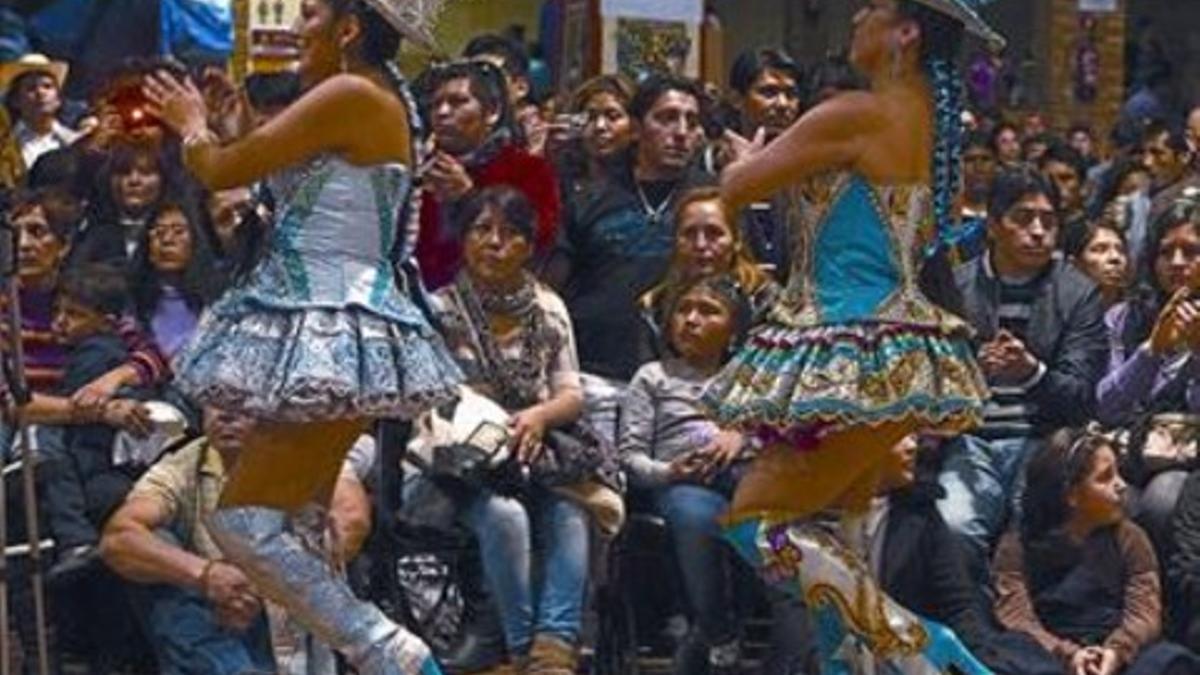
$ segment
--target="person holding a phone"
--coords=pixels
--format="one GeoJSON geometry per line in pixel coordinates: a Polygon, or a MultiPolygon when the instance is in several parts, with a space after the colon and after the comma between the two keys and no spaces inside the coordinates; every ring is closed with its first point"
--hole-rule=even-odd
{"type": "Polygon", "coordinates": [[[535,251],[540,256],[546,255],[556,239],[561,210],[558,182],[551,163],[525,149],[514,132],[514,112],[508,97],[504,72],[487,60],[471,60],[433,66],[421,76],[423,113],[432,128],[429,158],[418,171],[422,187],[420,230],[416,252],[423,282],[434,291],[452,282],[463,265],[460,233],[450,227],[457,212],[473,192],[495,185],[510,185],[521,191],[536,210],[535,251]]]}
{"type": "Polygon", "coordinates": [[[607,74],[598,76],[584,83],[574,92],[570,111],[558,115],[548,129],[546,156],[554,159],[558,170],[565,201],[569,203],[572,195],[583,190],[586,183],[603,180],[614,174],[625,160],[634,139],[634,125],[628,109],[634,94],[634,86],[622,75],[607,74]]]}

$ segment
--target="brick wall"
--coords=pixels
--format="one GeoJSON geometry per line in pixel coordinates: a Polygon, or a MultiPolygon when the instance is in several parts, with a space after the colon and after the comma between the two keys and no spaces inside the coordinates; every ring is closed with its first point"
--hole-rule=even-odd
{"type": "Polygon", "coordinates": [[[1048,0],[1051,4],[1047,37],[1043,44],[1045,50],[1047,79],[1045,92],[1050,122],[1060,130],[1076,122],[1088,122],[1097,130],[1108,130],[1116,120],[1125,97],[1124,83],[1124,45],[1126,26],[1126,5],[1131,0],[1118,0],[1118,12],[1093,15],[1096,20],[1094,43],[1100,55],[1100,71],[1099,96],[1093,104],[1085,105],[1076,102],[1074,94],[1074,57],[1083,33],[1078,0],[1048,0]]]}

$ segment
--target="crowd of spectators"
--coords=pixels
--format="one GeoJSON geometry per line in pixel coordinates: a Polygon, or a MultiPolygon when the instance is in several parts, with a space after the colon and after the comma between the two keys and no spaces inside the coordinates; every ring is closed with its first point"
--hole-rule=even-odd
{"type": "MultiPolygon", "coordinates": [[[[572,466],[456,481],[410,471],[396,500],[442,499],[445,528],[471,543],[457,582],[466,603],[460,631],[438,653],[452,672],[571,674],[597,640],[586,619],[613,542],[638,514],[656,517],[667,534],[672,601],[640,613],[660,620],[676,673],[742,673],[749,614],[768,614],[774,628],[757,665],[771,675],[813,672],[804,608],[758,585],[721,538],[720,519],[755,445],[709,418],[699,395],[787,284],[797,243],[789,240],[789,194],[730,213],[713,185],[758,134],[769,144],[810,106],[859,84],[843,60],[801,66],[781,50],[763,49],[739,55],[726,83],[703,83],[663,73],[636,83],[605,74],[560,97],[535,101],[523,45],[487,34],[470,42],[460,59],[435,64],[412,79],[429,151],[418,171],[421,199],[402,258],[414,257],[422,284],[411,283],[462,367],[476,403],[496,409],[516,462],[531,467],[579,439],[600,457],[572,466]]],[[[1200,490],[1200,160],[1199,107],[1185,117],[1123,118],[1109,138],[1086,126],[1050,131],[1037,113],[967,114],[957,226],[938,241],[956,268],[941,290],[972,328],[991,393],[982,428],[956,438],[906,438],[885,469],[859,549],[884,588],[907,607],[950,625],[997,673],[1093,675],[1200,673],[1200,490]]],[[[171,358],[195,330],[206,306],[246,273],[269,238],[274,202],[269,183],[206,194],[181,166],[179,142],[156,124],[140,93],[140,78],[154,70],[188,71],[172,60],[129,61],[86,101],[65,100],[63,63],[30,54],[0,66],[0,170],[5,217],[16,233],[20,335],[32,397],[8,401],[1,445],[13,463],[17,422],[31,426],[42,513],[53,548],[47,573],[54,669],[82,660],[95,672],[336,672],[335,659],[262,599],[238,568],[223,561],[204,525],[251,421],[237,410],[198,409],[172,388],[171,358]]],[[[353,562],[382,515],[371,504],[383,451],[365,435],[348,458],[328,513],[296,513],[295,525],[339,567],[353,562]]],[[[192,70],[213,105],[243,99],[261,124],[301,93],[290,74],[252,75],[239,91],[219,72],[192,70]]],[[[35,629],[23,580],[10,577],[27,671],[35,629]]]]}

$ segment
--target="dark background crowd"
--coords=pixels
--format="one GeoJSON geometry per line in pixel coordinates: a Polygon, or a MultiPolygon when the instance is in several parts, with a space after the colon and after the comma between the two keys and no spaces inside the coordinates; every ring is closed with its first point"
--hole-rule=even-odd
{"type": "MultiPolygon", "coordinates": [[[[708,418],[700,393],[757,320],[769,312],[797,262],[788,224],[796,202],[789,193],[731,214],[715,189],[719,174],[760,131],[769,144],[807,109],[862,84],[842,57],[799,64],[778,48],[741,53],[723,83],[652,73],[639,82],[603,74],[567,95],[546,96],[526,46],[508,35],[483,34],[470,41],[460,58],[434,64],[411,79],[426,135],[408,251],[422,282],[406,285],[436,322],[476,393],[445,417],[492,420],[511,428],[521,460],[531,464],[556,429],[586,448],[587,460],[543,472],[459,471],[399,458],[429,438],[456,444],[422,425],[386,427],[359,440],[346,463],[327,522],[296,523],[363,592],[423,632],[451,672],[629,672],[636,661],[684,673],[813,673],[811,628],[802,605],[760,586],[720,539],[720,517],[755,444],[708,418]]],[[[1041,114],[976,99],[963,116],[962,186],[955,225],[929,247],[955,266],[941,290],[972,328],[992,394],[982,427],[962,437],[912,438],[897,447],[884,472],[860,552],[886,591],[907,607],[947,624],[997,673],[1200,673],[1200,500],[1200,259],[1200,109],[1168,104],[1139,87],[1113,128],[1050,128],[1041,114]]],[[[6,462],[35,461],[37,470],[53,668],[63,672],[338,672],[337,659],[260,597],[236,567],[223,562],[203,524],[251,421],[234,411],[200,410],[172,388],[171,359],[196,329],[205,307],[250,270],[270,238],[276,204],[271,182],[208,194],[187,174],[175,139],[150,114],[139,85],[148,72],[167,70],[202,82],[214,108],[230,100],[228,80],[208,68],[167,59],[126,59],[83,94],[63,90],[68,64],[26,52],[0,64],[0,172],[5,220],[15,232],[19,334],[32,398],[8,401],[3,443],[6,462]],[[16,422],[29,426],[32,452],[22,454],[16,422]]],[[[13,554],[8,580],[21,668],[32,673],[36,631],[27,554],[13,554]]],[[[293,75],[252,74],[240,88],[257,124],[266,123],[301,93],[293,75]]],[[[9,469],[10,542],[21,540],[25,504],[9,469]]]]}

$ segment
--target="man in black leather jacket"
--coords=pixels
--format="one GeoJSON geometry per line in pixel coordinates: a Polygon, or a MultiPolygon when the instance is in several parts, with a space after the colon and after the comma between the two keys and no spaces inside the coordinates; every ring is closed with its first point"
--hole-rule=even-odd
{"type": "Polygon", "coordinates": [[[995,181],[989,202],[988,252],[956,270],[956,284],[962,300],[964,318],[975,329],[979,361],[993,396],[984,409],[984,425],[971,436],[962,437],[950,445],[939,481],[949,495],[940,502],[941,512],[952,529],[966,537],[978,583],[984,583],[987,556],[1021,490],[1020,477],[1032,444],[1058,427],[1085,425],[1094,415],[1096,386],[1104,373],[1108,356],[1108,341],[1099,291],[1089,278],[1055,255],[1059,218],[1053,190],[1037,172],[1020,169],[1002,173],[995,181]]]}

